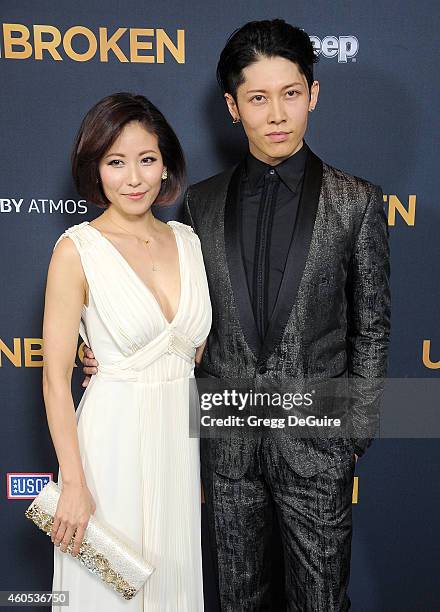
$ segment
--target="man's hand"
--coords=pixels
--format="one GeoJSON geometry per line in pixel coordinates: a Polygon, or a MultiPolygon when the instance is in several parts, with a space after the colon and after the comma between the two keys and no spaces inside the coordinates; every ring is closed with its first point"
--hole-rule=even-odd
{"type": "Polygon", "coordinates": [[[99,364],[94,358],[94,354],[90,348],[85,344],[84,348],[83,371],[85,378],[82,384],[83,387],[87,387],[90,381],[91,376],[97,373],[99,364]]]}

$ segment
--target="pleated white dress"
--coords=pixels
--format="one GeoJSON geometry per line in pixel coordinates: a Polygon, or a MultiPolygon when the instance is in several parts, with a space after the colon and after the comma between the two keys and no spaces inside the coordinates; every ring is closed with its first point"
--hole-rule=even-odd
{"type": "MultiPolygon", "coordinates": [[[[203,612],[200,521],[200,472],[198,439],[188,437],[189,381],[193,377],[195,348],[203,343],[211,327],[211,307],[199,239],[189,226],[171,221],[179,252],[181,283],[180,303],[173,322],[168,323],[155,297],[112,243],[87,222],[71,227],[60,237],[69,236],[77,246],[89,287],[89,305],[83,308],[80,334],[93,350],[100,365],[98,374],[92,377],[77,410],[80,451],[88,486],[96,502],[95,517],[111,526],[116,533],[155,567],[156,571],[134,598],[128,602],[87,570],[71,555],[54,548],[53,590],[70,591],[70,612],[203,612]]],[[[65,608],[54,606],[53,610],[63,612],[65,608]]]]}

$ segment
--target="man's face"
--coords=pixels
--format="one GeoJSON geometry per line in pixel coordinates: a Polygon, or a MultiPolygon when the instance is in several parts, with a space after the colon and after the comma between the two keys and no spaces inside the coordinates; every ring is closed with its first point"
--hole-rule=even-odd
{"type": "Polygon", "coordinates": [[[237,89],[236,100],[229,94],[224,94],[231,117],[240,119],[248,139],[250,152],[257,158],[266,163],[275,165],[294,154],[301,148],[308,121],[308,113],[315,108],[318,99],[319,85],[317,81],[313,83],[309,94],[307,81],[296,64],[282,57],[267,57],[263,57],[243,70],[244,81],[237,89]]]}

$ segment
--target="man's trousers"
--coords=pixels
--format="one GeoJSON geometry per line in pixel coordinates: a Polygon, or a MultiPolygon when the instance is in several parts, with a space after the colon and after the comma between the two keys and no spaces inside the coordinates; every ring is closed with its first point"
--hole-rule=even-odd
{"type": "Polygon", "coordinates": [[[202,472],[213,557],[217,563],[219,593],[222,612],[281,612],[280,600],[285,600],[285,609],[289,612],[346,612],[351,606],[347,595],[350,567],[352,528],[352,496],[355,456],[344,456],[339,463],[309,478],[302,477],[290,468],[279,451],[273,438],[264,438],[259,441],[254,458],[245,475],[238,479],[230,479],[202,465],[202,472]],[[278,522],[284,563],[284,577],[273,575],[273,560],[277,555],[280,540],[276,536],[278,522]],[[274,593],[274,584],[283,578],[285,592],[280,597],[274,593]]]}

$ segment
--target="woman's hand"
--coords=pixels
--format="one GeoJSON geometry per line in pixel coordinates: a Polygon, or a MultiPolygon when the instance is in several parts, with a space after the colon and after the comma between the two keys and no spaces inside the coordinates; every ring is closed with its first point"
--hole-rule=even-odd
{"type": "Polygon", "coordinates": [[[99,364],[97,360],[95,360],[94,354],[92,350],[85,344],[84,348],[83,371],[85,378],[82,384],[83,387],[87,387],[90,381],[91,376],[97,373],[99,364]]]}
{"type": "Polygon", "coordinates": [[[87,525],[90,517],[96,511],[96,505],[92,496],[88,488],[85,484],[69,484],[63,483],[62,490],[58,503],[51,532],[51,537],[52,541],[56,546],[60,546],[61,551],[66,552],[68,545],[74,535],[75,537],[72,552],[72,556],[76,556],[79,552],[87,525]]]}

